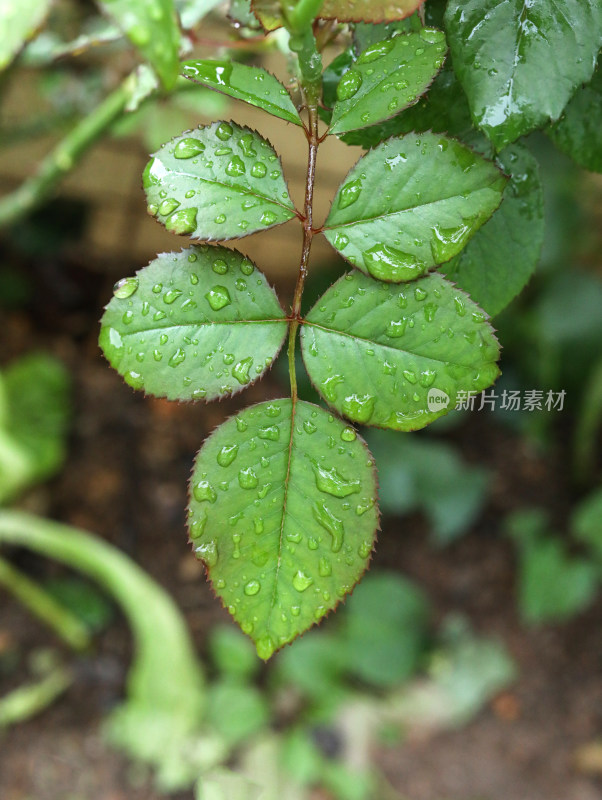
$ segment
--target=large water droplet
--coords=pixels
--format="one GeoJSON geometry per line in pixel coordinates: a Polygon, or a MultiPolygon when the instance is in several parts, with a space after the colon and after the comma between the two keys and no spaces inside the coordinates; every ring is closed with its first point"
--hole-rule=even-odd
{"type": "Polygon", "coordinates": [[[229,176],[236,177],[245,174],[246,170],[244,163],[240,157],[234,156],[230,161],[226,167],[226,172],[229,176]]]}
{"type": "Polygon", "coordinates": [[[330,511],[324,503],[314,503],[312,508],[314,519],[332,536],[331,548],[333,552],[338,552],[341,548],[343,543],[344,533],[343,522],[330,511]]]}
{"type": "Polygon", "coordinates": [[[251,580],[246,583],[243,590],[245,595],[249,596],[253,596],[259,593],[261,586],[260,582],[256,580],[251,580]]]}
{"type": "Polygon", "coordinates": [[[256,649],[258,657],[263,660],[267,660],[271,657],[275,650],[276,646],[272,638],[268,635],[267,635],[260,638],[256,643],[256,649]]]}
{"type": "Polygon", "coordinates": [[[216,565],[218,561],[218,550],[216,542],[214,540],[201,544],[195,548],[196,555],[204,561],[208,567],[212,567],[216,565]]]}
{"type": "Polygon", "coordinates": [[[346,101],[354,96],[362,85],[363,79],[361,73],[355,69],[351,69],[343,75],[338,84],[336,89],[337,99],[340,101],[346,101]]]}
{"type": "Polygon", "coordinates": [[[168,305],[173,304],[178,297],[182,295],[182,291],[179,289],[170,289],[165,292],[163,297],[163,301],[168,305]]]}
{"type": "Polygon", "coordinates": [[[298,570],[294,576],[292,582],[293,587],[299,592],[303,592],[309,588],[313,583],[313,579],[304,572],[302,570],[298,570]]]}
{"type": "Polygon", "coordinates": [[[422,274],[426,268],[426,263],[413,254],[403,252],[383,243],[378,243],[362,253],[364,263],[369,273],[378,280],[401,281],[412,280],[422,274]]]}
{"type": "Polygon", "coordinates": [[[241,488],[246,489],[252,489],[258,486],[258,479],[256,474],[253,469],[250,467],[245,469],[241,469],[238,474],[238,481],[241,488]]]}
{"type": "Polygon", "coordinates": [[[186,357],[186,351],[182,348],[178,348],[171,356],[168,362],[169,366],[176,367],[184,361],[186,357]]]}
{"type": "Polygon", "coordinates": [[[158,210],[159,214],[167,216],[176,210],[180,206],[180,202],[174,198],[167,198],[161,202],[158,210]]]}
{"type": "Polygon", "coordinates": [[[313,463],[316,485],[319,490],[338,498],[344,498],[351,494],[360,492],[361,484],[359,480],[355,479],[348,480],[344,477],[333,467],[329,469],[313,461],[313,463]]]}
{"type": "Polygon", "coordinates": [[[174,151],[174,157],[177,159],[189,159],[202,153],[205,149],[205,144],[194,138],[190,137],[187,137],[180,140],[176,145],[174,151]]]}
{"type": "Polygon", "coordinates": [[[215,503],[217,496],[216,492],[207,480],[199,480],[193,487],[193,496],[197,502],[202,502],[207,501],[211,503],[215,503]]]}
{"type": "Polygon", "coordinates": [[[346,426],[342,431],[340,435],[341,439],[346,442],[350,442],[355,441],[357,435],[355,430],[350,426],[346,426]]]}
{"type": "Polygon", "coordinates": [[[407,325],[407,318],[404,317],[400,320],[391,320],[385,332],[389,338],[399,338],[404,335],[407,325]]]}
{"type": "Polygon", "coordinates": [[[254,138],[252,134],[245,134],[239,139],[238,145],[242,151],[244,156],[248,158],[255,157],[257,154],[255,149],[253,146],[254,138]]]}
{"type": "Polygon", "coordinates": [[[441,264],[450,259],[464,247],[472,232],[471,226],[463,224],[458,226],[449,228],[444,228],[435,224],[432,230],[433,237],[431,241],[431,249],[433,258],[436,264],[441,264]]]}
{"type": "Polygon", "coordinates": [[[190,208],[180,209],[171,215],[165,223],[165,228],[169,231],[179,235],[192,233],[196,230],[198,209],[195,207],[188,207],[190,208]]]}
{"type": "Polygon", "coordinates": [[[374,409],[374,397],[368,394],[360,395],[354,393],[345,397],[342,406],[343,413],[358,422],[365,423],[369,421],[372,416],[374,409]]]}
{"type": "Polygon", "coordinates": [[[232,375],[241,385],[245,385],[250,382],[249,371],[253,363],[253,357],[248,357],[236,363],[232,370],[232,375]]]}
{"type": "Polygon", "coordinates": [[[277,221],[277,215],[273,212],[268,210],[263,213],[260,219],[260,222],[265,225],[271,225],[277,221]]]}
{"type": "Polygon", "coordinates": [[[231,298],[228,290],[225,286],[215,285],[205,296],[211,308],[215,311],[220,310],[231,303],[231,298]]]}
{"type": "Polygon", "coordinates": [[[343,376],[336,374],[326,379],[321,385],[321,390],[328,401],[335,402],[336,400],[336,386],[344,381],[343,376]]]}
{"type": "Polygon", "coordinates": [[[265,164],[261,162],[257,162],[252,165],[251,170],[251,175],[256,178],[263,178],[267,173],[267,168],[265,164]]]}
{"type": "Polygon", "coordinates": [[[340,190],[338,202],[338,208],[343,209],[351,205],[357,201],[362,191],[362,184],[361,179],[358,178],[343,185],[340,190]]]}
{"type": "Polygon", "coordinates": [[[233,463],[237,456],[238,452],[238,445],[224,445],[220,450],[217,455],[216,459],[218,464],[223,467],[227,467],[233,463]]]}
{"type": "Polygon", "coordinates": [[[378,42],[370,46],[360,54],[357,63],[360,64],[370,63],[377,60],[390,52],[394,45],[394,41],[390,39],[384,41],[378,42]]]}
{"type": "Polygon", "coordinates": [[[116,282],[113,288],[113,295],[119,299],[124,299],[128,298],[134,294],[138,288],[139,284],[138,278],[134,277],[127,277],[116,282]]]}
{"type": "Polygon", "coordinates": [[[226,122],[221,122],[217,127],[215,131],[216,136],[221,140],[226,141],[230,139],[233,133],[233,129],[231,125],[226,122]]]}
{"type": "Polygon", "coordinates": [[[279,441],[280,431],[277,425],[272,426],[261,427],[258,433],[259,438],[267,440],[275,441],[279,441]]]}

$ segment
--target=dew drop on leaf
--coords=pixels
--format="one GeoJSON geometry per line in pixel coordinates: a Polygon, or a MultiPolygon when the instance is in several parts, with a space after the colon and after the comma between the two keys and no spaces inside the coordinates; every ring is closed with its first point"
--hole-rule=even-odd
{"type": "Polygon", "coordinates": [[[194,138],[190,137],[185,137],[187,138],[180,139],[176,145],[174,151],[174,157],[178,159],[189,159],[202,153],[205,149],[205,144],[194,138]]]}
{"type": "Polygon", "coordinates": [[[314,461],[313,463],[316,485],[319,490],[338,498],[344,498],[351,494],[359,492],[361,487],[359,480],[348,480],[341,475],[334,467],[329,469],[324,467],[314,461]]]}
{"type": "Polygon", "coordinates": [[[244,163],[240,157],[234,156],[229,162],[225,170],[228,175],[232,177],[236,177],[245,174],[246,170],[244,163]]]}
{"type": "Polygon", "coordinates": [[[252,489],[257,487],[258,483],[258,479],[256,474],[253,469],[251,467],[244,469],[240,470],[238,474],[238,481],[241,488],[246,489],[252,489]]]}
{"type": "Polygon", "coordinates": [[[201,544],[195,548],[195,552],[199,558],[201,558],[210,568],[216,565],[218,561],[218,551],[216,541],[209,541],[209,542],[201,544]]]}
{"type": "Polygon", "coordinates": [[[232,375],[241,385],[245,385],[250,382],[249,371],[253,363],[253,357],[248,357],[236,363],[232,370],[232,375]]]}
{"type": "Polygon", "coordinates": [[[193,496],[197,502],[202,502],[207,501],[211,503],[215,503],[217,496],[216,492],[207,480],[199,480],[193,487],[193,496]]]}
{"type": "Polygon", "coordinates": [[[344,184],[340,191],[338,202],[338,208],[343,209],[351,205],[357,201],[361,193],[362,187],[361,179],[357,179],[344,184]]]}
{"type": "Polygon", "coordinates": [[[233,133],[233,129],[231,125],[225,122],[221,122],[217,127],[215,133],[218,138],[223,141],[226,141],[230,139],[233,133]]]}
{"type": "Polygon", "coordinates": [[[360,54],[357,63],[360,64],[370,63],[377,60],[386,55],[390,52],[394,45],[393,40],[388,40],[384,41],[378,42],[370,46],[360,54]]]}
{"type": "Polygon", "coordinates": [[[303,592],[307,590],[313,583],[313,579],[304,572],[302,570],[298,570],[293,577],[292,584],[294,589],[299,592],[303,592]]]}
{"type": "Polygon", "coordinates": [[[130,297],[137,291],[139,284],[139,280],[135,277],[128,277],[120,280],[114,285],[113,294],[117,299],[125,299],[130,297]]]}
{"type": "Polygon", "coordinates": [[[259,581],[255,580],[251,580],[246,583],[243,590],[245,595],[249,596],[253,596],[259,593],[261,589],[261,585],[259,581]]]}
{"type": "Polygon", "coordinates": [[[231,298],[227,287],[215,285],[205,296],[211,308],[215,311],[220,310],[231,303],[231,298]]]}
{"type": "Polygon", "coordinates": [[[251,170],[251,175],[256,178],[263,178],[267,173],[267,169],[266,165],[261,162],[257,162],[252,165],[251,170]]]}
{"type": "Polygon", "coordinates": [[[343,75],[338,84],[336,89],[337,99],[340,101],[346,101],[354,96],[362,85],[363,79],[361,73],[355,69],[351,69],[343,75]]]}
{"type": "Polygon", "coordinates": [[[343,441],[347,442],[351,442],[355,440],[357,435],[355,430],[351,426],[347,426],[341,431],[340,437],[343,441]]]}
{"type": "Polygon", "coordinates": [[[238,445],[224,445],[218,453],[216,459],[218,464],[223,467],[228,467],[233,463],[237,456],[239,450],[238,445]]]}
{"type": "Polygon", "coordinates": [[[368,394],[364,395],[353,394],[344,398],[342,408],[344,414],[361,423],[367,423],[373,415],[374,407],[374,397],[368,394]]]}
{"type": "Polygon", "coordinates": [[[426,264],[414,255],[406,253],[383,243],[378,243],[362,253],[364,263],[370,275],[380,280],[406,281],[411,280],[421,275],[426,268],[426,264]]]}

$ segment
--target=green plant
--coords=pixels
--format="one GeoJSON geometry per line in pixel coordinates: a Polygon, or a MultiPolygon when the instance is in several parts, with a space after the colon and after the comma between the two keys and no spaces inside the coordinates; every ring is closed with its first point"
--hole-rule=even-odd
{"type": "MultiPolygon", "coordinates": [[[[297,283],[288,315],[255,265],[237,251],[207,244],[160,256],[142,271],[119,282],[103,316],[100,343],[108,360],[133,388],[173,400],[210,400],[233,395],[260,377],[274,361],[288,334],[289,398],[260,403],[236,414],[207,438],[197,457],[190,486],[189,527],[196,554],[204,561],[217,594],[265,659],[329,612],[353,588],[368,564],[378,524],[374,460],[354,429],[342,420],[405,431],[420,429],[455,407],[457,400],[486,388],[497,378],[499,347],[487,315],[499,312],[525,284],[535,267],[542,241],[542,199],[536,161],[517,138],[558,118],[579,84],[591,78],[602,38],[602,10],[597,2],[526,5],[449,1],[443,17],[454,65],[445,67],[446,35],[431,22],[441,22],[442,4],[426,5],[426,16],[412,15],[418,3],[353,6],[341,0],[275,4],[254,0],[253,10],[267,30],[284,26],[297,61],[302,119],[286,88],[264,69],[228,61],[192,60],[181,64],[183,77],[258,107],[304,132],[308,145],[304,209],[293,207],[276,152],[262,135],[225,120],[181,134],[156,152],[143,173],[149,212],[170,231],[207,242],[234,239],[296,218],[304,229],[297,283]],[[323,225],[313,222],[313,198],[318,148],[328,134],[371,147],[344,179],[323,225]],[[356,269],[335,282],[308,313],[301,306],[313,236],[320,234],[356,269]],[[320,49],[337,31],[330,18],[351,22],[352,44],[323,73],[320,49]],[[306,370],[329,410],[299,398],[295,354],[298,334],[306,370]],[[365,23],[409,17],[386,28],[365,23]],[[548,65],[561,59],[563,80],[548,65]],[[441,266],[456,284],[434,270],[441,266]],[[328,122],[321,132],[319,114],[328,122]]],[[[551,133],[583,161],[590,158],[573,128],[586,125],[577,103],[567,124],[551,133]]]]}

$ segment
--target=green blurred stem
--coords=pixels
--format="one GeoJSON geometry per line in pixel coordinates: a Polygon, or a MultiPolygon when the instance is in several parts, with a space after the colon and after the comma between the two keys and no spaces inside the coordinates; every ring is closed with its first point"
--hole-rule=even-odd
{"type": "Polygon", "coordinates": [[[80,651],[86,650],[91,645],[91,639],[86,626],[82,622],[37,584],[14,567],[7,561],[0,557],[0,584],[26,607],[33,614],[50,627],[71,647],[80,651]]]}
{"type": "Polygon", "coordinates": [[[52,672],[38,682],[22,686],[0,699],[0,729],[27,720],[46,708],[72,684],[72,676],[64,667],[56,667],[52,672]]]}
{"type": "Polygon", "coordinates": [[[283,5],[283,10],[288,23],[289,30],[292,32],[298,32],[310,26],[318,14],[320,10],[324,0],[300,0],[296,3],[284,0],[283,5]]]}
{"type": "Polygon", "coordinates": [[[0,200],[0,227],[11,225],[30,212],[47,198],[61,180],[75,165],[85,153],[123,112],[132,95],[132,85],[136,75],[130,75],[87,116],[78,122],[72,130],[41,163],[36,174],[22,183],[15,191],[0,200]]]}

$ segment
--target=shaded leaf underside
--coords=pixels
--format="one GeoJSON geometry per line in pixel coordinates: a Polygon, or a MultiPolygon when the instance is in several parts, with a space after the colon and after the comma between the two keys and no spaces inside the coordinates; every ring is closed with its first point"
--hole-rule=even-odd
{"type": "Polygon", "coordinates": [[[373,546],[378,519],[373,458],[354,430],[316,405],[284,399],[261,403],[245,409],[216,429],[199,450],[192,477],[189,516],[190,535],[197,556],[205,562],[214,589],[244,632],[255,641],[259,656],[265,659],[323,617],[347,594],[364,572],[373,546]]]}

